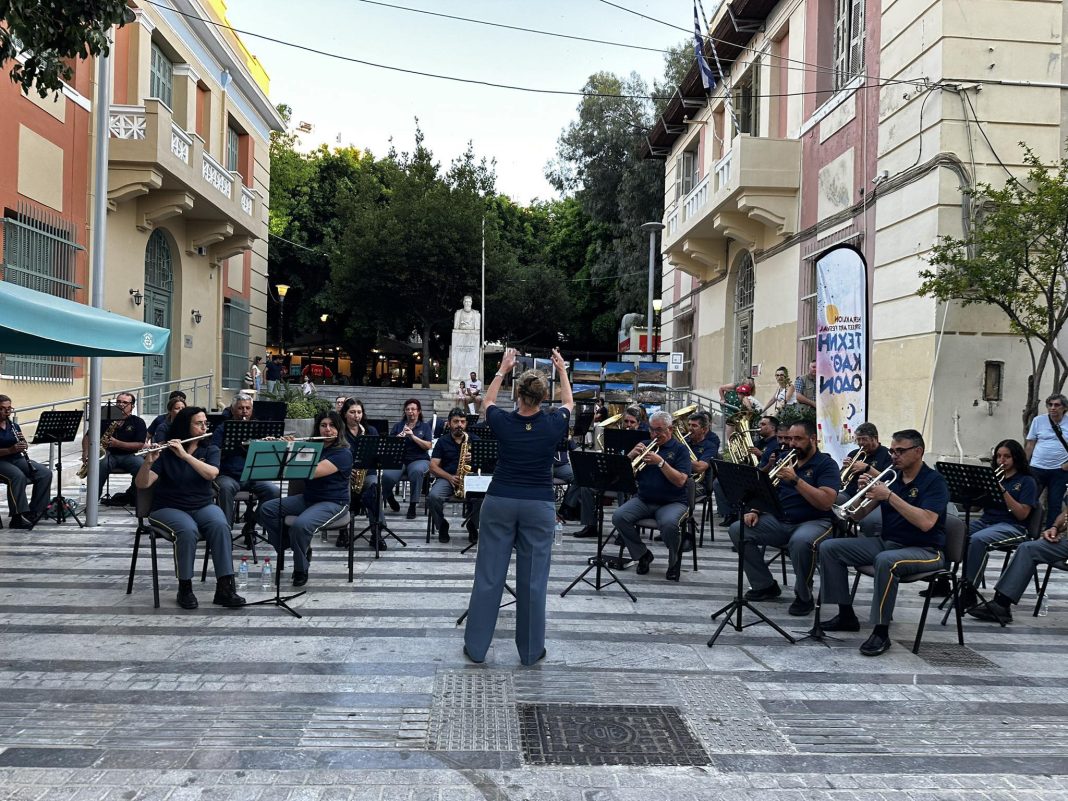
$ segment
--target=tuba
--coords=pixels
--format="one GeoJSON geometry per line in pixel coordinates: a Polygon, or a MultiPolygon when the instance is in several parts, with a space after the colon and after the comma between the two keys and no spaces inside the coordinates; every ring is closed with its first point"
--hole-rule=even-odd
{"type": "Polygon", "coordinates": [[[759,464],[759,458],[754,454],[749,450],[755,447],[752,437],[753,430],[750,426],[752,413],[739,413],[734,420],[735,430],[728,439],[727,449],[732,461],[736,463],[749,465],[755,467],[759,464]]]}
{"type": "Polygon", "coordinates": [[[601,422],[594,425],[594,433],[593,438],[595,450],[600,452],[604,450],[604,431],[608,428],[615,428],[619,426],[623,416],[622,413],[612,415],[601,422]]]}
{"type": "Polygon", "coordinates": [[[470,455],[469,435],[464,431],[459,450],[459,458],[457,470],[457,476],[459,483],[454,492],[454,497],[458,499],[465,499],[464,479],[472,471],[468,463],[470,455]]]}
{"type": "MultiPolygon", "coordinates": [[[[98,460],[105,457],[112,438],[119,427],[125,420],[121,418],[111,422],[111,423],[100,438],[98,460]]],[[[82,458],[82,463],[77,473],[78,479],[86,479],[88,474],[89,460],[88,455],[82,458]]]]}

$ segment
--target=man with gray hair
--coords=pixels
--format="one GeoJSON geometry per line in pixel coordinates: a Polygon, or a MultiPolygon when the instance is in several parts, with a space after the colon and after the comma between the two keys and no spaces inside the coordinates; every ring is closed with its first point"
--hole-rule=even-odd
{"type": "Polygon", "coordinates": [[[1047,414],[1037,416],[1032,420],[1026,438],[1025,449],[1032,475],[1036,479],[1040,492],[1046,490],[1046,528],[1053,527],[1068,487],[1068,445],[1063,429],[1065,413],[1068,408],[1068,401],[1062,393],[1049,395],[1045,402],[1047,414]]]}
{"type": "MultiPolygon", "coordinates": [[[[218,503],[226,517],[228,525],[233,526],[234,506],[234,499],[239,490],[253,493],[260,504],[280,496],[276,483],[264,481],[247,481],[242,483],[240,479],[246,461],[246,448],[235,451],[223,452],[216,482],[219,488],[218,503]]],[[[222,449],[226,420],[245,421],[252,419],[253,402],[252,395],[242,392],[236,395],[230,407],[223,412],[223,421],[213,430],[212,444],[222,449]]],[[[255,514],[247,517],[243,531],[246,541],[250,540],[255,528],[255,514]]]]}
{"type": "Polygon", "coordinates": [[[674,439],[672,428],[673,419],[667,412],[657,411],[649,419],[649,429],[653,438],[651,442],[639,444],[627,456],[632,462],[640,458],[636,475],[639,492],[616,511],[612,520],[632,558],[637,560],[636,573],[647,574],[654,556],[641,540],[636,529],[637,520],[654,517],[659,527],[661,537],[668,550],[668,566],[665,577],[670,581],[679,581],[681,568],[679,529],[689,509],[686,483],[693,467],[686,446],[674,439]]]}

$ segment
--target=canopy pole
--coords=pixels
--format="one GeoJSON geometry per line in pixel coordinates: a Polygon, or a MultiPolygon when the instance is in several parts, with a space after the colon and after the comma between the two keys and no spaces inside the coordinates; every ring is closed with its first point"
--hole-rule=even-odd
{"type": "MultiPolygon", "coordinates": [[[[104,262],[106,243],[108,168],[110,127],[110,63],[109,50],[97,56],[97,88],[95,109],[94,154],[95,171],[93,185],[93,226],[91,248],[90,296],[92,308],[103,308],[104,288],[104,262]]],[[[88,468],[85,517],[87,527],[98,526],[99,478],[100,420],[102,392],[102,357],[94,356],[89,359],[88,446],[88,468]]]]}

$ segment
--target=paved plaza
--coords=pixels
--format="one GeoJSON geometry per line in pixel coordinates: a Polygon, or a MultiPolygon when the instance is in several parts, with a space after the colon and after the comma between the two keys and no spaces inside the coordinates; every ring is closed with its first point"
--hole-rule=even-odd
{"type": "MultiPolygon", "coordinates": [[[[202,607],[190,613],[177,609],[170,546],[160,546],[161,609],[154,609],[147,551],[143,552],[132,595],[125,595],[135,520],[127,511],[107,509],[96,531],[45,523],[32,532],[0,531],[0,799],[347,800],[351,799],[531,800],[748,799],[1068,799],[1068,706],[1063,693],[1068,647],[1068,586],[1055,575],[1049,617],[1034,618],[1023,605],[1009,629],[968,621],[965,648],[957,647],[952,630],[931,619],[919,656],[909,651],[921,605],[915,585],[900,592],[891,652],[874,660],[856,650],[867,631],[828,644],[788,645],[765,626],[725,632],[713,649],[705,645],[714,627],[708,616],[732,595],[736,563],[723,530],[700,550],[700,572],[685,563],[680,584],[665,582],[662,545],[649,575],[620,574],[639,598],[634,604],[617,588],[559,593],[582,569],[595,544],[568,536],[554,554],[550,584],[548,657],[534,668],[521,668],[513,642],[513,610],[502,610],[496,642],[482,667],[464,661],[457,618],[466,606],[475,558],[462,535],[448,545],[424,542],[425,523],[390,514],[389,522],[409,546],[391,545],[378,561],[365,546],[357,551],[355,582],[347,584],[345,551],[316,542],[307,594],[293,603],[304,619],[264,606],[233,611],[211,606],[213,579],[195,585],[202,607]]],[[[759,605],[790,631],[807,629],[811,618],[789,619],[784,600],[759,605]]],[[[254,566],[248,600],[262,598],[254,566]]],[[[867,604],[870,583],[862,581],[858,609],[867,604]]]]}

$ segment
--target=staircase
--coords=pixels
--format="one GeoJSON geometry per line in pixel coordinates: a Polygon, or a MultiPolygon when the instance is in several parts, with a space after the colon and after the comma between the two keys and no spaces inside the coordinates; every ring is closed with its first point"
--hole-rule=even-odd
{"type": "MultiPolygon", "coordinates": [[[[367,418],[388,420],[391,425],[402,418],[404,402],[412,397],[418,399],[422,406],[425,419],[429,422],[435,412],[435,404],[442,401],[443,388],[433,389],[360,386],[328,386],[318,388],[317,396],[332,401],[339,396],[351,397],[362,400],[367,418]]],[[[439,418],[443,414],[438,410],[439,418]]]]}

